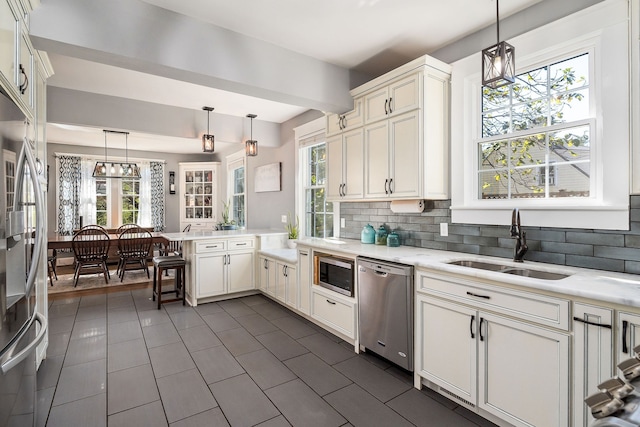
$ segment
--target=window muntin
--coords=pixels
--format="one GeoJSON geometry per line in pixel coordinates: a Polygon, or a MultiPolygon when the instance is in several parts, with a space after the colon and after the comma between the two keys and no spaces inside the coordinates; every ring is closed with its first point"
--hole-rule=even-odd
{"type": "Polygon", "coordinates": [[[482,87],[482,105],[481,139],[476,142],[478,148],[478,199],[492,199],[586,197],[591,195],[591,131],[593,124],[590,118],[589,54],[585,53],[517,75],[515,84],[495,89],[482,87]],[[562,183],[548,179],[550,167],[563,175],[562,183]]]}
{"type": "Polygon", "coordinates": [[[312,237],[320,237],[324,238],[333,236],[333,224],[334,220],[333,203],[326,200],[326,144],[323,143],[303,148],[303,154],[305,168],[303,174],[305,204],[305,236],[312,237]]]}

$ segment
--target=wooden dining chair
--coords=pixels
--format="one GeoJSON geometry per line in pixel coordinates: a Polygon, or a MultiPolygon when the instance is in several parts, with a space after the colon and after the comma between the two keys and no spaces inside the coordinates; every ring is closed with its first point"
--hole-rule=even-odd
{"type": "Polygon", "coordinates": [[[125,229],[118,237],[118,250],[119,256],[118,273],[122,283],[126,271],[140,269],[145,270],[149,279],[150,277],[147,262],[149,258],[152,244],[152,237],[151,233],[137,226],[125,229]]]}
{"type": "Polygon", "coordinates": [[[89,225],[79,230],[73,237],[72,242],[72,248],[75,260],[74,283],[74,287],[77,287],[78,278],[81,274],[98,273],[102,272],[105,279],[105,283],[108,283],[109,278],[109,274],[106,262],[108,257],[108,253],[110,244],[110,239],[107,233],[102,227],[95,225],[89,225]]]}
{"type": "Polygon", "coordinates": [[[139,228],[138,224],[128,223],[120,226],[116,229],[116,234],[119,236],[123,232],[129,229],[135,228],[139,228]]]}

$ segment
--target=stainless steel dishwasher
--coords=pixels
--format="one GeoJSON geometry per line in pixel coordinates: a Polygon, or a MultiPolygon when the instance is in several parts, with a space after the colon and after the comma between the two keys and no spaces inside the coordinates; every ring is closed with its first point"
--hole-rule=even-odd
{"type": "Polygon", "coordinates": [[[360,346],[364,347],[409,371],[413,371],[413,267],[367,258],[357,257],[359,328],[360,346]]]}

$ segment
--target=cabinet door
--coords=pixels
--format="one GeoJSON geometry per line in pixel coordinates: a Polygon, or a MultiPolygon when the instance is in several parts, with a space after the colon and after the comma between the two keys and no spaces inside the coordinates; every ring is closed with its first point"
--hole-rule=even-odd
{"type": "Polygon", "coordinates": [[[585,398],[597,391],[597,386],[604,381],[614,376],[612,327],[613,323],[613,310],[581,303],[574,303],[573,307],[574,319],[574,395],[573,408],[574,420],[573,425],[577,427],[588,427],[594,420],[590,411],[584,402],[585,398]]]}
{"type": "Polygon", "coordinates": [[[385,198],[389,197],[388,193],[389,171],[389,155],[388,122],[386,120],[366,127],[364,131],[365,133],[365,198],[385,198]]]}
{"type": "Polygon", "coordinates": [[[366,124],[374,122],[378,120],[386,118],[388,114],[388,87],[386,86],[365,96],[364,101],[365,118],[364,123],[366,124]]]}
{"type": "Polygon", "coordinates": [[[569,425],[569,366],[570,360],[568,335],[499,316],[479,312],[480,319],[478,335],[479,343],[478,406],[487,411],[516,426],[527,427],[535,426],[562,427],[569,425]]]}
{"type": "Polygon", "coordinates": [[[186,164],[180,164],[180,187],[181,193],[180,206],[181,212],[180,214],[181,226],[191,224],[191,230],[210,230],[217,221],[217,213],[218,209],[217,204],[217,163],[202,163],[186,164]]]}
{"type": "Polygon", "coordinates": [[[269,279],[268,271],[269,273],[268,266],[268,261],[265,257],[260,257],[259,260],[259,289],[264,292],[267,292],[268,286],[268,277],[269,279]]]}
{"type": "Polygon", "coordinates": [[[336,114],[327,114],[326,119],[326,135],[333,135],[342,132],[341,123],[342,115],[336,114]]]}
{"type": "Polygon", "coordinates": [[[298,304],[298,285],[295,266],[291,265],[286,265],[285,273],[286,279],[285,284],[286,290],[285,288],[286,304],[293,308],[297,310],[298,304]]]}
{"type": "Polygon", "coordinates": [[[354,109],[342,115],[343,119],[342,118],[343,131],[351,130],[356,128],[362,126],[363,122],[362,99],[358,98],[354,100],[354,109]]]}
{"type": "Polygon", "coordinates": [[[8,1],[2,0],[0,3],[0,72],[13,89],[16,84],[16,56],[17,40],[16,33],[18,26],[18,17],[14,12],[8,1]]]}
{"type": "Polygon", "coordinates": [[[389,109],[389,115],[397,115],[420,107],[420,101],[421,85],[420,72],[394,82],[389,85],[389,109]]]}
{"type": "Polygon", "coordinates": [[[248,290],[255,289],[254,279],[253,275],[254,269],[254,254],[252,250],[251,252],[231,253],[227,255],[227,262],[228,292],[230,293],[248,290]]]}
{"type": "Polygon", "coordinates": [[[198,298],[220,295],[226,293],[226,266],[225,264],[226,254],[202,254],[195,256],[196,265],[195,269],[196,277],[196,290],[198,298]]]}
{"type": "Polygon", "coordinates": [[[34,61],[33,48],[29,39],[28,33],[25,31],[21,32],[18,71],[18,91],[24,103],[31,109],[33,109],[34,103],[33,98],[34,72],[34,61]]]}
{"type": "Polygon", "coordinates": [[[475,405],[476,399],[476,387],[477,365],[476,361],[477,331],[478,319],[476,311],[465,306],[429,297],[417,295],[416,332],[416,369],[421,376],[431,381],[453,394],[475,405]]]}
{"type": "Polygon", "coordinates": [[[346,132],[343,137],[344,156],[343,161],[343,178],[344,186],[342,191],[344,198],[357,199],[362,199],[364,194],[364,153],[364,133],[361,128],[352,131],[346,132]]]}
{"type": "Polygon", "coordinates": [[[326,143],[327,157],[326,165],[327,169],[327,198],[332,199],[341,199],[341,189],[343,182],[343,153],[342,134],[340,134],[327,139],[326,143]]]}
{"type": "Polygon", "coordinates": [[[310,314],[310,302],[311,280],[311,260],[310,251],[306,249],[298,251],[298,280],[299,302],[298,309],[305,314],[310,314]]]}
{"type": "Polygon", "coordinates": [[[616,366],[621,362],[634,356],[634,347],[640,345],[640,315],[624,312],[618,312],[618,318],[616,323],[617,345],[618,352],[616,362],[615,361],[616,366]]]}
{"type": "Polygon", "coordinates": [[[390,177],[392,180],[390,184],[390,198],[396,198],[417,197],[420,195],[421,177],[421,157],[419,129],[419,110],[413,111],[393,118],[389,120],[390,158],[391,168],[390,177]]]}
{"type": "Polygon", "coordinates": [[[284,303],[286,302],[286,269],[287,265],[276,261],[276,269],[275,292],[275,297],[284,303]]]}

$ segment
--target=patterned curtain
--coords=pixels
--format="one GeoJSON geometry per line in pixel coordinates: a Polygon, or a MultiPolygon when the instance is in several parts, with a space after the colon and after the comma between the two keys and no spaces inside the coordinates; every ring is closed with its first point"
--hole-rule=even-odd
{"type": "Polygon", "coordinates": [[[164,173],[164,162],[150,162],[151,178],[151,221],[155,231],[163,231],[165,227],[165,208],[164,173]]]}
{"type": "Polygon", "coordinates": [[[80,222],[79,207],[80,203],[81,172],[81,158],[76,156],[58,156],[58,183],[57,190],[58,204],[57,209],[58,213],[57,220],[57,232],[63,235],[72,235],[74,229],[79,228],[80,222]]]}

